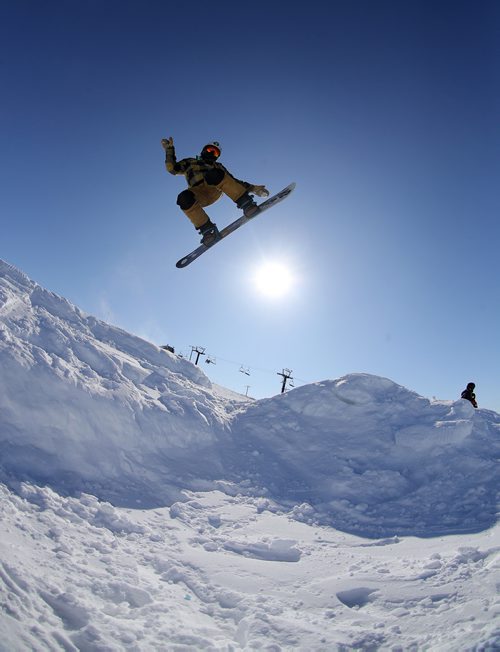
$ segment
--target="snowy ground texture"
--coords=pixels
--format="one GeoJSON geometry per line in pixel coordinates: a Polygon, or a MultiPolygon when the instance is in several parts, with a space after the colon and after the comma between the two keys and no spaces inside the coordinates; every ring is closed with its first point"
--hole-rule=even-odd
{"type": "Polygon", "coordinates": [[[0,650],[171,651],[305,650],[487,651],[500,650],[500,526],[498,520],[500,476],[500,415],[460,401],[431,401],[387,379],[361,373],[309,385],[270,399],[253,401],[216,386],[194,365],[82,312],[65,300],[39,286],[14,267],[0,261],[0,650]]]}

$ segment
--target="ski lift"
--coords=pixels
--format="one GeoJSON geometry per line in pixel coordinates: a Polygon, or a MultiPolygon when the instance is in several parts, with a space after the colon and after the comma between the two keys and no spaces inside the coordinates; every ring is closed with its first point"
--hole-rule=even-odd
{"type": "Polygon", "coordinates": [[[239,371],[239,372],[249,376],[250,375],[250,371],[249,368],[244,368],[243,365],[241,365],[239,371]]]}
{"type": "Polygon", "coordinates": [[[216,358],[209,355],[205,361],[206,364],[216,364],[216,358]]]}

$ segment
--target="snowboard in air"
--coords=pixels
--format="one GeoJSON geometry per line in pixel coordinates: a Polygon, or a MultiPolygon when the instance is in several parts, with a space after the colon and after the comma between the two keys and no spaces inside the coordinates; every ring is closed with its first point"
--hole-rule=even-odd
{"type": "Polygon", "coordinates": [[[232,233],[247,223],[254,220],[260,214],[282,201],[294,190],[297,183],[293,182],[285,188],[262,203],[258,205],[258,210],[250,217],[241,216],[233,222],[219,231],[219,236],[214,242],[209,245],[202,244],[190,253],[179,260],[176,264],[176,268],[183,268],[191,263],[208,250],[232,233]]]}

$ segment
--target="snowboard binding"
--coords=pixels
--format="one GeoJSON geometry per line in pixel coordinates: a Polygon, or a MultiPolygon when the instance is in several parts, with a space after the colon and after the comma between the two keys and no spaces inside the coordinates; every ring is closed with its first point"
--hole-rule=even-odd
{"type": "Polygon", "coordinates": [[[215,224],[208,220],[208,222],[199,229],[202,236],[201,243],[207,247],[208,247],[215,243],[220,237],[220,233],[215,224]]]}

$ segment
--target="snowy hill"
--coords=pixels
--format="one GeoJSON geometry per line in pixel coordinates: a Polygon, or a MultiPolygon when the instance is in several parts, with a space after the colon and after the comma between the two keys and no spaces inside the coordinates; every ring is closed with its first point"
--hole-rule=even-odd
{"type": "Polygon", "coordinates": [[[178,494],[178,487],[193,486],[200,471],[200,456],[204,461],[202,472],[205,478],[221,477],[221,470],[216,443],[224,438],[231,402],[220,400],[210,391],[211,383],[197,367],[155,346],[84,314],[65,300],[33,283],[22,274],[3,264],[0,291],[1,330],[0,353],[3,371],[1,391],[3,466],[13,477],[43,482],[66,493],[89,489],[108,499],[112,497],[121,504],[134,505],[139,502],[164,504],[178,494]]]}
{"type": "Polygon", "coordinates": [[[89,315],[27,278],[23,273],[0,260],[0,479],[3,483],[0,650],[53,649],[111,650],[366,649],[494,649],[500,642],[498,597],[500,530],[498,525],[500,414],[474,408],[466,401],[430,401],[387,379],[360,373],[309,385],[269,399],[252,401],[217,387],[193,364],[89,315]]]}

